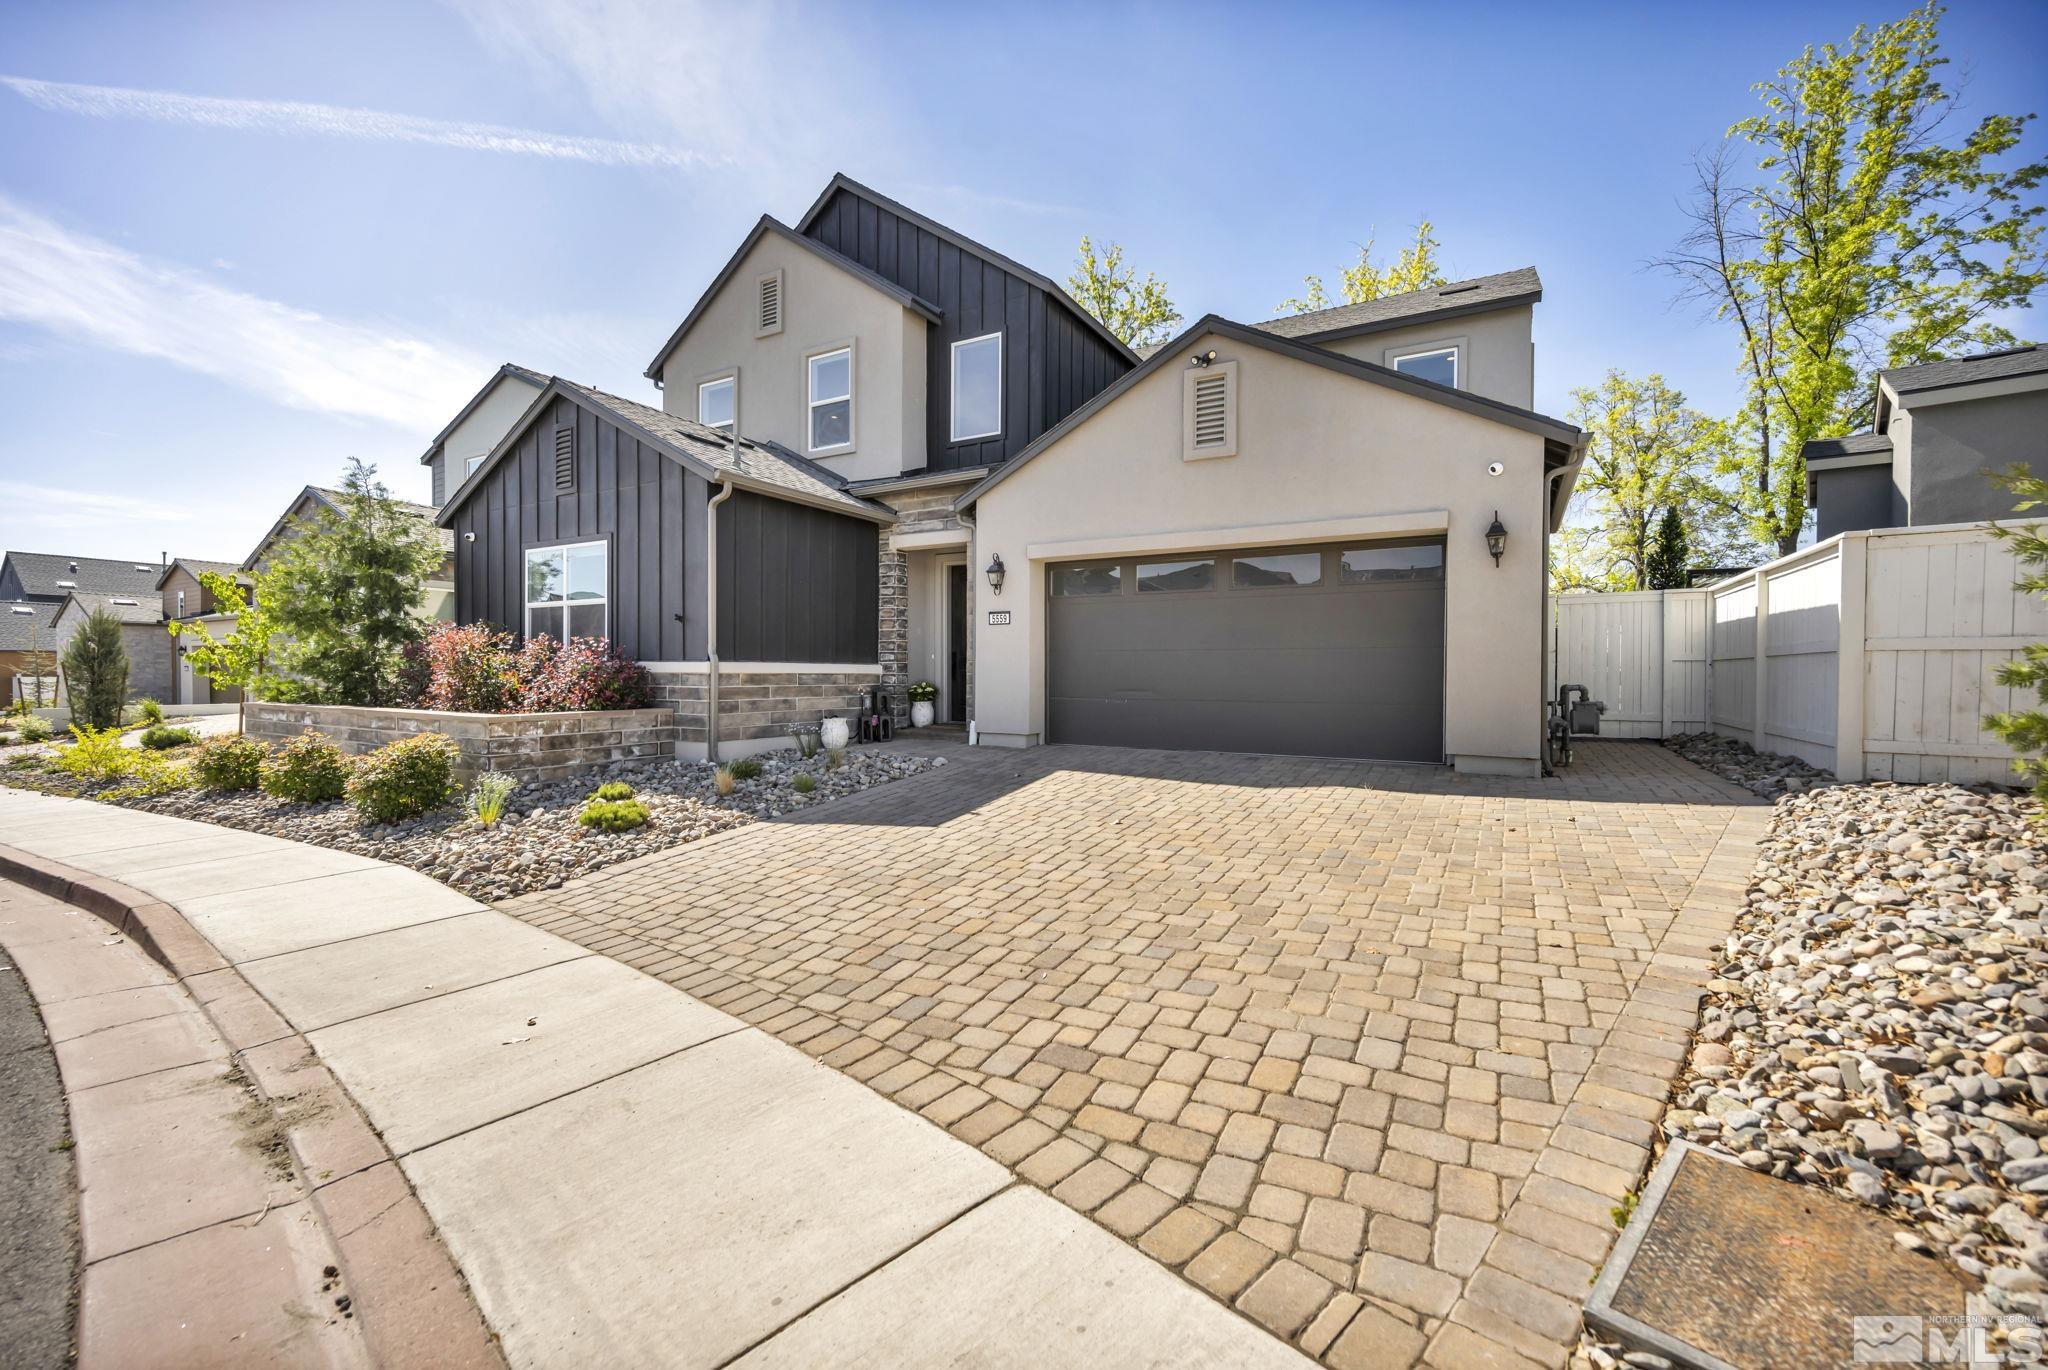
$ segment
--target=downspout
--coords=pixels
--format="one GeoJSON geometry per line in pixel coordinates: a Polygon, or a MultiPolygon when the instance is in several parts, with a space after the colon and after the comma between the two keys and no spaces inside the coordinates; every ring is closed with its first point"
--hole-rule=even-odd
{"type": "MultiPolygon", "coordinates": [[[[720,660],[717,647],[718,629],[718,508],[732,495],[734,487],[730,476],[721,479],[719,492],[707,503],[706,574],[707,685],[705,734],[707,761],[716,764],[719,760],[719,712],[720,660]]],[[[738,457],[739,438],[735,414],[733,442],[735,463],[738,457]]]]}
{"type": "Polygon", "coordinates": [[[1556,693],[1554,626],[1551,610],[1551,593],[1549,584],[1551,523],[1557,490],[1557,481],[1580,472],[1587,455],[1587,445],[1583,442],[1576,450],[1573,459],[1546,476],[1544,486],[1543,526],[1545,530],[1542,572],[1539,582],[1539,620],[1542,626],[1541,650],[1544,691],[1539,710],[1542,766],[1545,774],[1551,771],[1549,720],[1549,706],[1556,693]]]}
{"type": "MultiPolygon", "coordinates": [[[[974,596],[975,563],[978,559],[978,532],[973,514],[964,509],[956,513],[957,521],[968,531],[967,558],[967,590],[971,603],[974,596]]],[[[965,649],[969,656],[969,680],[973,678],[972,663],[975,619],[971,612],[965,627],[968,640],[965,649]]],[[[971,708],[967,723],[968,745],[978,746],[978,727],[971,708]]]]}

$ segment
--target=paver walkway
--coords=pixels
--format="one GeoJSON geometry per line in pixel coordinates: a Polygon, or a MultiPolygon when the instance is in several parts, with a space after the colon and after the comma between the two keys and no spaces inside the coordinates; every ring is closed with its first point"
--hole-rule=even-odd
{"type": "Polygon", "coordinates": [[[1709,949],[1731,926],[1767,808],[1654,744],[1589,743],[1563,779],[1464,780],[1445,771],[1299,759],[1051,747],[1018,753],[954,750],[955,764],[782,822],[752,826],[503,905],[522,919],[653,974],[789,1042],[949,1130],[1218,1298],[1333,1365],[1563,1363],[1591,1277],[1615,1233],[1608,1210],[1639,1181],[1654,1123],[1694,1022],[1709,949]]]}

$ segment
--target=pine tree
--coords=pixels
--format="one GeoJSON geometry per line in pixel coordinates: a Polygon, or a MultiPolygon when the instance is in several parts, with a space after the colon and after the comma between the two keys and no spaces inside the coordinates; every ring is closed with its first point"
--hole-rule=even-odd
{"type": "Polygon", "coordinates": [[[62,662],[67,699],[74,721],[94,730],[118,726],[127,692],[129,662],[119,620],[101,608],[90,612],[64,651],[62,662]]]}
{"type": "MultiPolygon", "coordinates": [[[[2048,713],[2039,708],[1986,715],[1983,725],[2022,755],[2014,764],[2015,773],[2032,779],[2035,795],[2048,800],[2048,761],[2038,755],[2048,748],[2048,713]]],[[[1991,533],[2011,546],[2016,562],[2027,569],[2013,588],[2048,598],[2048,530],[2038,523],[2014,527],[1994,525],[1991,533]]],[[[2038,703],[2048,705],[2048,642],[2026,645],[2019,656],[2002,663],[1994,673],[1999,685],[2034,691],[2038,703]]],[[[1994,482],[2016,495],[2015,513],[2048,507],[2048,481],[2033,475],[2026,466],[2018,464],[1992,477],[1994,482]]]]}
{"type": "Polygon", "coordinates": [[[1684,588],[1687,580],[1688,540],[1684,520],[1676,505],[1666,509],[1658,525],[1644,568],[1647,588],[1660,589],[1684,588]]]}

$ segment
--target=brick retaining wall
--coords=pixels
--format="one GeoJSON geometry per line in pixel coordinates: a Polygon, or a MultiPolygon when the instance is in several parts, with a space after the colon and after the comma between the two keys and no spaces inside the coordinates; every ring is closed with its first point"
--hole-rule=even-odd
{"type": "Polygon", "coordinates": [[[347,706],[251,702],[247,707],[247,735],[272,743],[287,741],[309,728],[327,735],[347,753],[360,754],[407,736],[436,731],[452,738],[462,753],[456,771],[464,781],[485,770],[503,771],[523,781],[551,781],[619,761],[674,757],[678,716],[669,706],[634,710],[506,714],[478,714],[347,706]]]}
{"type": "MultiPolygon", "coordinates": [[[[742,755],[786,742],[791,723],[816,723],[828,716],[854,717],[858,712],[863,690],[880,682],[877,672],[858,668],[784,671],[739,670],[727,666],[720,671],[720,738],[727,754],[742,755]]],[[[672,706],[678,755],[700,755],[706,739],[704,712],[708,682],[705,670],[653,670],[656,697],[672,706]]]]}

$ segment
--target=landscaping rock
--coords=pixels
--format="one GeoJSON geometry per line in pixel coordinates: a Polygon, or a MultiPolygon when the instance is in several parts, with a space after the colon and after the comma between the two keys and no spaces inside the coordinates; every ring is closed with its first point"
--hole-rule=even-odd
{"type": "Polygon", "coordinates": [[[1713,733],[1682,734],[1665,739],[1663,745],[1703,768],[1764,798],[1806,791],[1821,783],[1832,783],[1833,776],[1793,757],[1758,752],[1743,742],[1713,733]]]}

